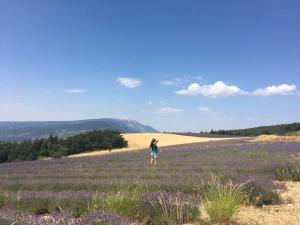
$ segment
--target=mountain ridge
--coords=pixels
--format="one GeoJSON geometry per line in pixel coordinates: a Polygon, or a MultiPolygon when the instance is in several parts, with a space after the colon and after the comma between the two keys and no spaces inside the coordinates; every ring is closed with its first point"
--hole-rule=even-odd
{"type": "Polygon", "coordinates": [[[142,124],[137,121],[129,119],[103,118],[98,119],[77,120],[67,121],[6,121],[0,122],[0,141],[17,141],[30,139],[41,138],[47,137],[52,134],[61,137],[65,137],[94,130],[114,129],[124,133],[139,133],[158,132],[153,127],[146,125],[142,124]]]}

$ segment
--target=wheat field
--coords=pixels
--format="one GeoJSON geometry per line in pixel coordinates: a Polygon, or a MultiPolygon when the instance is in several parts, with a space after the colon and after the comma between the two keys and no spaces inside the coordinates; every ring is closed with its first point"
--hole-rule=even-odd
{"type": "Polygon", "coordinates": [[[256,138],[250,141],[253,142],[295,142],[300,141],[300,136],[299,134],[297,135],[287,135],[283,136],[275,135],[261,135],[256,138]]]}
{"type": "MultiPolygon", "coordinates": [[[[162,133],[128,133],[126,134],[122,134],[122,135],[128,142],[128,147],[126,148],[118,149],[114,149],[113,152],[121,152],[139,150],[145,149],[149,147],[150,142],[152,138],[158,139],[159,140],[158,147],[162,147],[176,145],[195,143],[204,142],[227,140],[232,139],[233,138],[214,138],[200,137],[196,137],[181,135],[162,133]]],[[[82,153],[70,156],[68,157],[73,157],[90,156],[107,154],[111,153],[107,150],[101,150],[97,151],[82,153]]]]}

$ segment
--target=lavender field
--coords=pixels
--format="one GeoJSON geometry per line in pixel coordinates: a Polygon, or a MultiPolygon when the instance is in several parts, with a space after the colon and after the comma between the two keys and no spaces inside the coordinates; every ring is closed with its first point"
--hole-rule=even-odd
{"type": "Polygon", "coordinates": [[[278,204],[280,200],[276,194],[275,190],[282,187],[273,183],[276,178],[276,170],[298,162],[300,151],[300,143],[250,143],[246,139],[199,143],[161,148],[158,165],[150,166],[149,161],[149,154],[148,150],[122,153],[113,153],[109,155],[28,162],[19,162],[0,164],[0,224],[115,224],[169,224],[161,218],[159,207],[154,204],[163,198],[168,206],[176,205],[179,200],[183,207],[183,221],[196,223],[199,216],[198,207],[201,201],[201,197],[205,189],[205,183],[213,174],[217,176],[224,182],[231,180],[235,183],[246,183],[252,191],[254,186],[257,191],[249,193],[250,203],[257,206],[264,204],[278,204]],[[258,201],[258,196],[263,196],[258,201]]]}

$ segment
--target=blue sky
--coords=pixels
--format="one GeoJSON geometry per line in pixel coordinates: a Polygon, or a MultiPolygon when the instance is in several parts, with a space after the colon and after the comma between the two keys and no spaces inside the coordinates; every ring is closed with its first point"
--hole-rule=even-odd
{"type": "Polygon", "coordinates": [[[300,38],[300,1],[269,1],[261,0],[217,1],[213,0],[201,1],[196,0],[182,1],[144,1],[140,0],[116,1],[91,0],[87,1],[42,0],[38,1],[0,0],[0,121],[41,120],[67,120],[110,117],[134,119],[153,126],[162,131],[196,131],[214,129],[228,129],[300,121],[300,38]]]}

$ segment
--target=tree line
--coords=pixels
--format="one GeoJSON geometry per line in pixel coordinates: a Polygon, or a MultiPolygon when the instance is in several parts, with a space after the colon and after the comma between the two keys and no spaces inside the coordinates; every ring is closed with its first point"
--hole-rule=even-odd
{"type": "Polygon", "coordinates": [[[36,160],[42,158],[46,158],[50,157],[55,158],[59,158],[61,157],[88,151],[110,149],[127,147],[128,143],[121,135],[119,131],[113,130],[103,130],[99,131],[93,131],[72,136],[65,138],[60,138],[56,136],[51,135],[47,138],[36,139],[17,142],[0,142],[0,163],[6,162],[19,161],[36,160]]]}
{"type": "Polygon", "coordinates": [[[300,123],[292,123],[290,124],[283,124],[271,126],[265,126],[253,128],[244,129],[230,130],[218,130],[216,131],[212,130],[208,133],[212,134],[225,135],[244,136],[255,136],[272,134],[279,135],[284,135],[299,131],[300,131],[300,123]]]}

